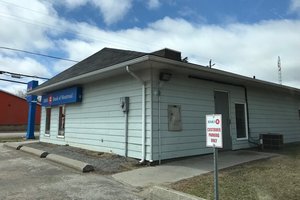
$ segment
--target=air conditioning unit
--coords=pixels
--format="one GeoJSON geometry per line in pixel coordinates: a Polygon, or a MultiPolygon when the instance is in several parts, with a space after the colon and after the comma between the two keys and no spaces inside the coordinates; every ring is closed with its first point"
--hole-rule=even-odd
{"type": "Polygon", "coordinates": [[[260,141],[262,149],[280,149],[283,145],[283,135],[278,133],[267,133],[263,134],[260,134],[260,141]]]}

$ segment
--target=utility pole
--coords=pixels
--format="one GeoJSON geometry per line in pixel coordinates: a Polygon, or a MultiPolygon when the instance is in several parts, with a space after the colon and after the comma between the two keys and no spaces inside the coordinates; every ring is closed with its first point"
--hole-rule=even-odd
{"type": "Polygon", "coordinates": [[[279,84],[282,84],[282,76],[281,67],[281,63],[280,56],[278,56],[278,64],[277,62],[278,68],[278,80],[279,84]]]}

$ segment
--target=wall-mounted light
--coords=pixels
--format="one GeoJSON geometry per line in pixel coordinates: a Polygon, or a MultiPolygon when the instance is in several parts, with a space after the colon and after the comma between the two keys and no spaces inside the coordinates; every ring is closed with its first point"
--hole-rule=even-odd
{"type": "Polygon", "coordinates": [[[170,80],[172,76],[172,74],[170,73],[165,72],[161,72],[159,78],[159,80],[164,81],[170,81],[170,80]]]}

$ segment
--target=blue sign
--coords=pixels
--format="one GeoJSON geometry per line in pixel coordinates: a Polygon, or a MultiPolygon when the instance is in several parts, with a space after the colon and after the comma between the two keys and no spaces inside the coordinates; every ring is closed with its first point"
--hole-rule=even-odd
{"type": "Polygon", "coordinates": [[[47,94],[42,96],[42,106],[47,106],[45,107],[61,105],[66,104],[80,102],[82,101],[82,91],[81,87],[73,87],[67,89],[56,91],[52,93],[47,94]]]}
{"type": "MultiPolygon", "coordinates": [[[[37,87],[38,85],[38,81],[31,81],[27,83],[27,92],[28,92],[37,87]]],[[[27,95],[26,98],[27,102],[30,102],[28,103],[35,101],[36,103],[37,99],[37,96],[35,95],[27,95]]]]}
{"type": "Polygon", "coordinates": [[[38,81],[31,81],[27,83],[27,91],[30,91],[38,86],[38,81]]]}

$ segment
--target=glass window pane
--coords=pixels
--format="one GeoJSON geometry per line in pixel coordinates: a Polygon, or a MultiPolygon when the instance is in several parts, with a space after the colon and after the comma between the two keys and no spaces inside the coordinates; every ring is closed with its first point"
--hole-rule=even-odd
{"type": "Polygon", "coordinates": [[[46,108],[46,119],[45,132],[46,134],[50,134],[50,130],[51,116],[51,108],[46,108]]]}
{"type": "Polygon", "coordinates": [[[60,106],[59,109],[59,128],[58,135],[60,136],[64,136],[65,124],[65,106],[60,106]]]}
{"type": "Polygon", "coordinates": [[[245,138],[247,137],[246,132],[246,127],[245,110],[245,104],[235,104],[236,123],[237,138],[245,138]]]}

